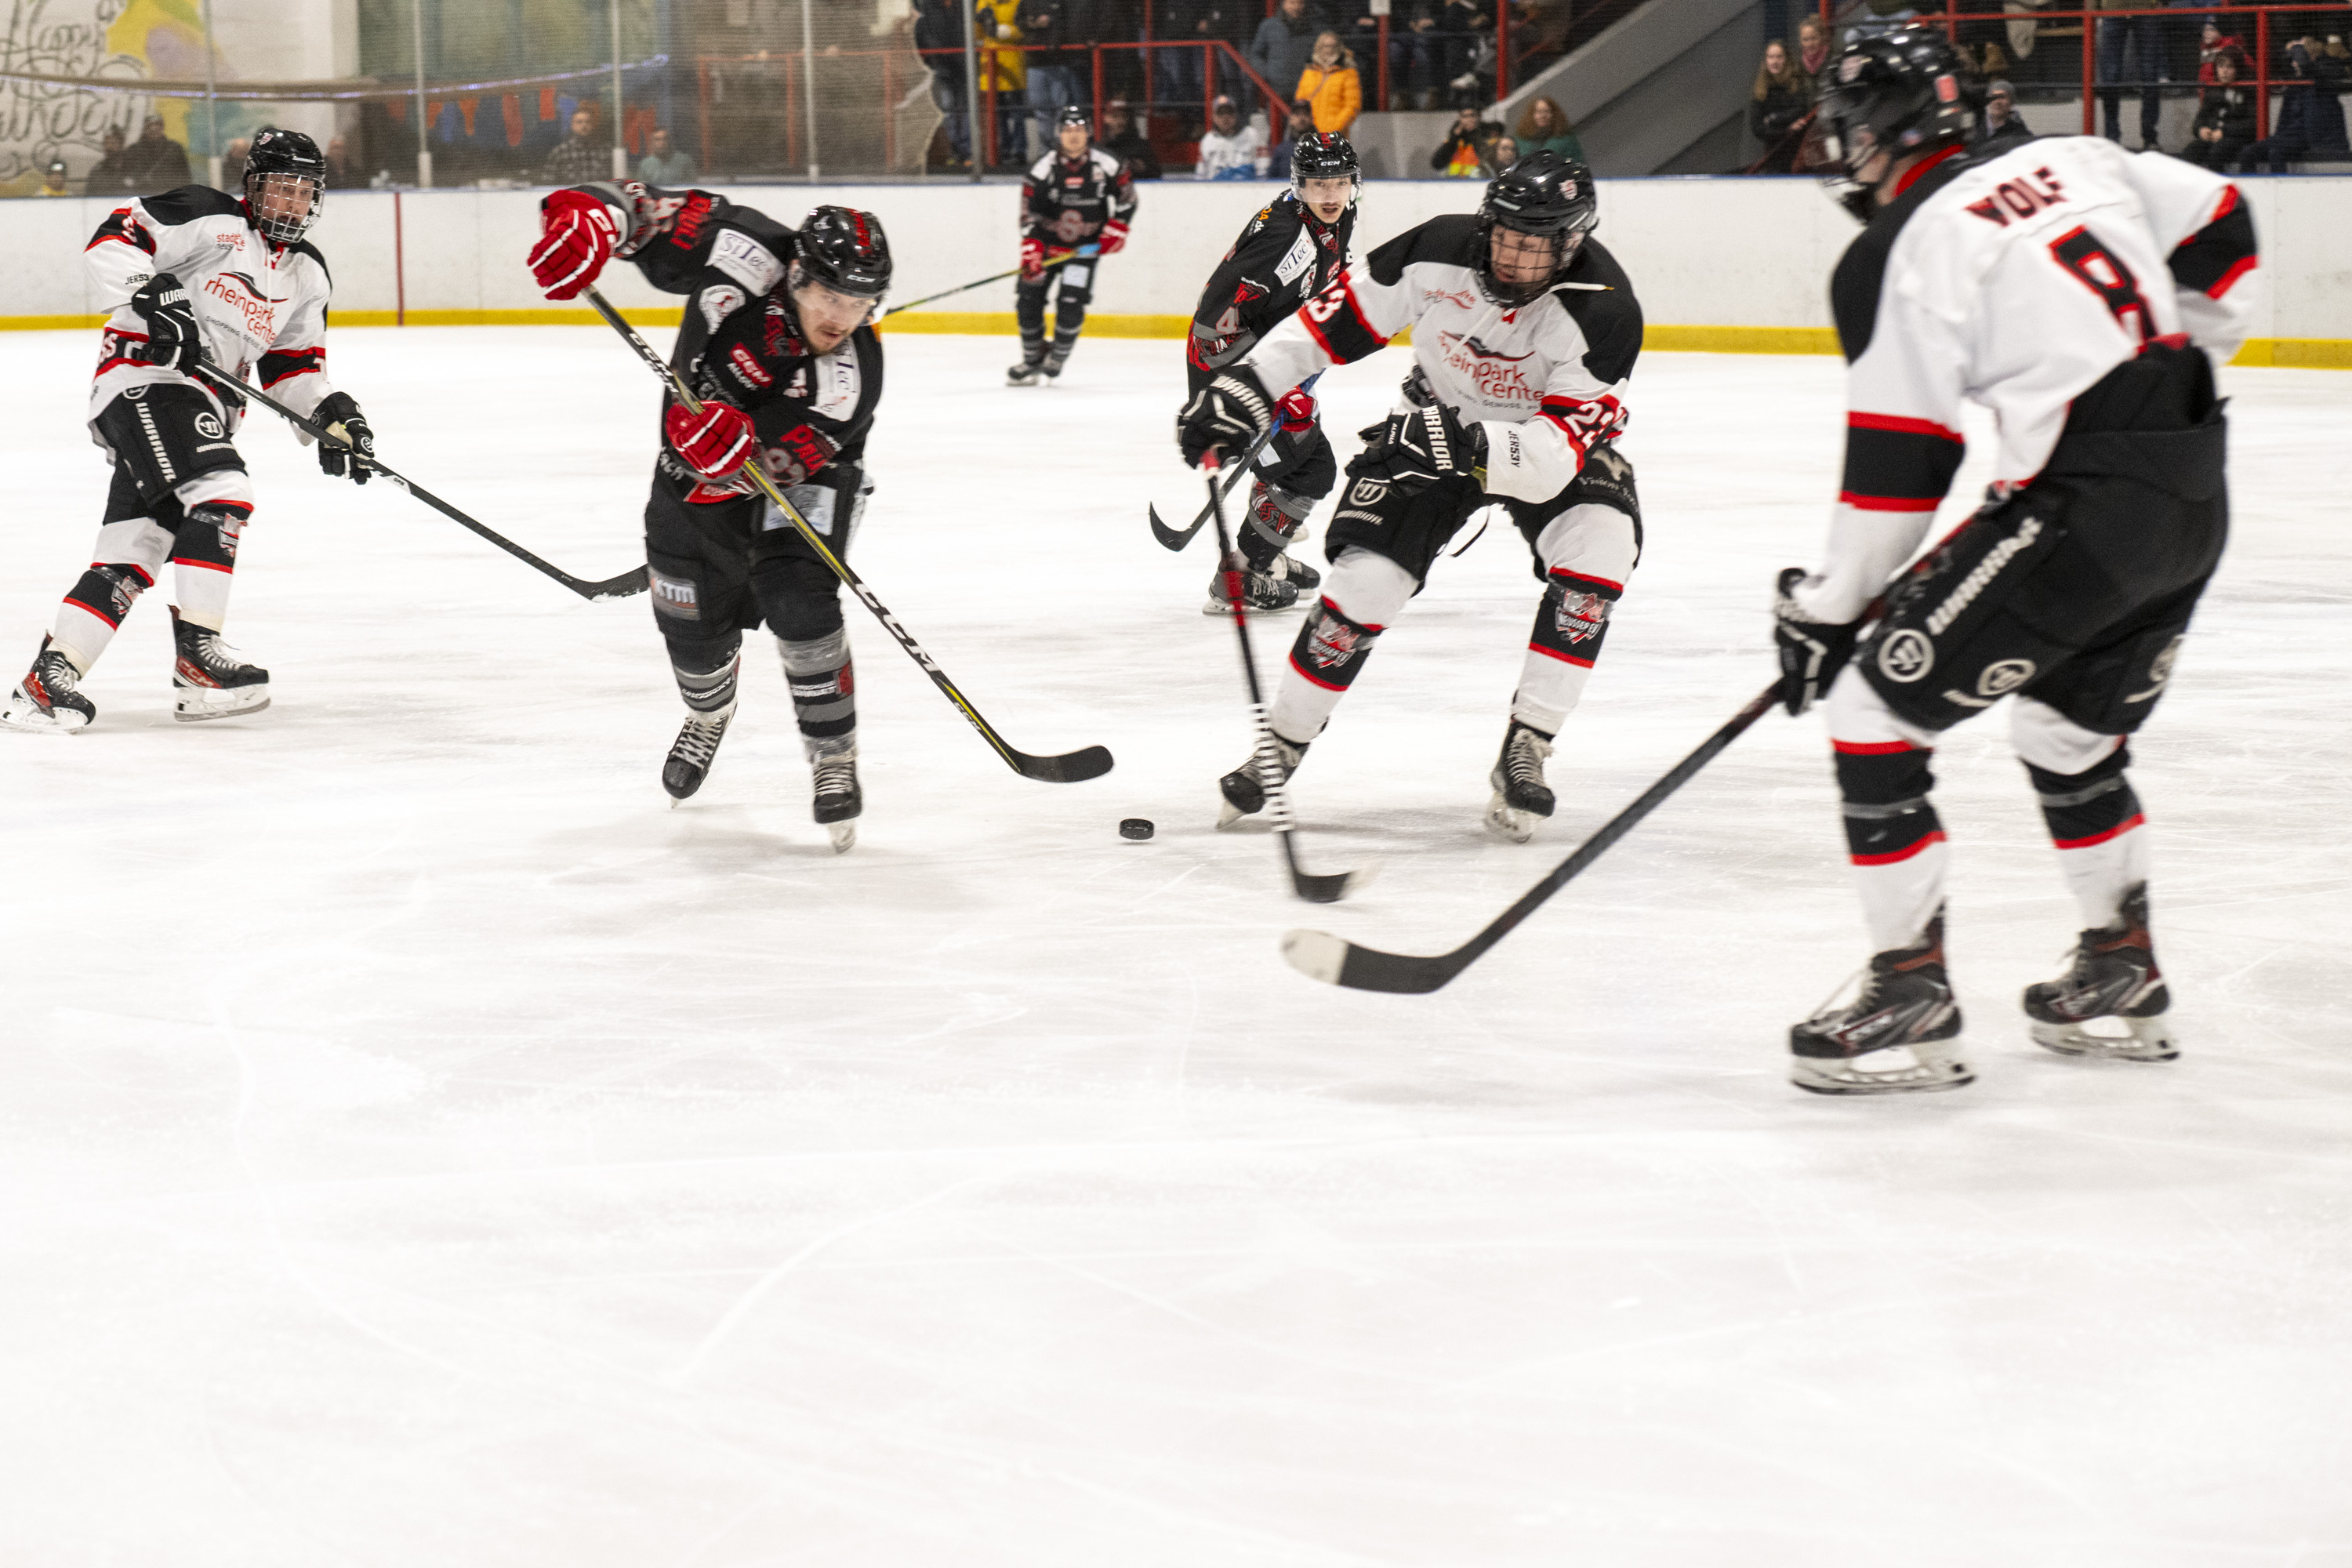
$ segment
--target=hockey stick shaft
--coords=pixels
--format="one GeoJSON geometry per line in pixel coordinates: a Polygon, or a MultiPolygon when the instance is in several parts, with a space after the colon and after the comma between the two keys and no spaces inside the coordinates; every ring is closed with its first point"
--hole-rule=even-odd
{"type": "MultiPolygon", "coordinates": [[[[1024,269],[1016,267],[995,274],[894,307],[883,312],[878,321],[933,301],[976,289],[1019,275],[1024,269]]],[[[1045,268],[1059,266],[1076,258],[1079,252],[1074,251],[1044,262],[1045,268]]]]}
{"type": "MultiPolygon", "coordinates": [[[[1056,756],[1033,756],[1011,746],[969,701],[932,658],[814,529],[772,479],[756,455],[742,470],[819,558],[862,602],[910,658],[1007,765],[1023,775],[1045,782],[1075,783],[1109,772],[1113,760],[1106,749],[1097,746],[1056,756]]],[[[593,286],[583,296],[667,385],[689,413],[698,413],[703,406],[680,376],[593,286]]]]}
{"type": "MultiPolygon", "coordinates": [[[[625,596],[645,591],[648,583],[647,570],[642,566],[613,579],[592,583],[564,572],[450,505],[371,456],[364,459],[372,468],[420,501],[591,601],[625,596]]],[[[257,401],[321,444],[352,451],[353,446],[341,426],[325,427],[250,385],[200,362],[194,371],[228,395],[257,401]]]]}
{"type": "Polygon", "coordinates": [[[1308,976],[1349,988],[1421,994],[1440,988],[1487,952],[1701,771],[1775,704],[1780,690],[1777,679],[1583,843],[1547,876],[1461,947],[1441,955],[1397,954],[1363,947],[1315,931],[1293,931],[1282,942],[1286,958],[1308,976]]]}
{"type": "MultiPolygon", "coordinates": [[[[1171,552],[1181,552],[1210,520],[1213,502],[1202,508],[1190,525],[1181,531],[1168,528],[1160,518],[1154,506],[1148,512],[1150,525],[1157,541],[1171,552]]],[[[1262,433],[1239,462],[1223,465],[1229,471],[1222,480],[1222,488],[1213,491],[1214,498],[1221,500],[1247,477],[1258,456],[1272,439],[1279,426],[1278,419],[1262,433]]]]}

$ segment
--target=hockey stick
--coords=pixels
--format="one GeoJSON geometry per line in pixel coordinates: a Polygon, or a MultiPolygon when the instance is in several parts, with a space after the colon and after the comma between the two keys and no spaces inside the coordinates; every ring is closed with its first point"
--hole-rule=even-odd
{"type": "MultiPolygon", "coordinates": [[[[877,321],[933,301],[1016,276],[1024,270],[1021,267],[1012,268],[892,308],[883,312],[877,321]]],[[[1080,257],[1081,251],[1073,251],[1042,263],[1044,268],[1055,267],[1080,257]]]]}
{"type": "MultiPolygon", "coordinates": [[[[982,717],[935,661],[906,630],[861,579],[829,546],[774,482],[757,456],[742,469],[828,567],[877,617],[908,654],[1006,763],[1024,776],[1044,782],[1076,783],[1106,774],[1114,764],[1110,752],[1098,744],[1064,754],[1037,756],[1014,749],[982,717]]],[[[680,377],[592,286],[583,296],[671,389],[689,413],[698,413],[702,405],[680,377]]]]}
{"type": "Polygon", "coordinates": [[[1294,842],[1295,830],[1280,763],[1246,628],[1240,557],[1225,522],[1213,448],[1207,460],[1212,468],[1208,476],[1209,507],[1215,524],[1228,597],[1230,601],[1249,694],[1255,740],[1254,758],[1274,831],[1282,848],[1296,892],[1303,899],[1318,903],[1336,902],[1372,878],[1377,863],[1356,872],[1318,876],[1307,873],[1301,868],[1294,842]]]}
{"type": "MultiPolygon", "coordinates": [[[[624,597],[645,592],[649,583],[648,569],[643,565],[607,580],[593,582],[574,577],[494,531],[370,456],[365,460],[375,472],[405,490],[410,495],[592,602],[624,597]]],[[[230,396],[257,401],[321,444],[350,449],[352,445],[340,426],[326,428],[240,380],[220,372],[209,363],[198,363],[194,371],[230,396]]]]}
{"type": "Polygon", "coordinates": [[[1210,520],[1216,500],[1240,484],[1248,474],[1253,464],[1280,426],[1278,416],[1256,440],[1238,463],[1225,465],[1231,471],[1220,489],[1213,489],[1213,500],[1199,512],[1192,524],[1181,531],[1171,529],[1164,524],[1153,504],[1149,510],[1149,523],[1155,538],[1162,546],[1172,552],[1181,552],[1210,520]]]}
{"type": "Polygon", "coordinates": [[[1311,978],[1349,988],[1391,993],[1426,994],[1444,985],[1495,945],[1713,760],[1779,700],[1780,684],[1777,680],[1575,850],[1567,859],[1465,944],[1446,953],[1430,956],[1396,953],[1361,946],[1315,930],[1295,929],[1285,935],[1281,949],[1288,963],[1311,978]]]}

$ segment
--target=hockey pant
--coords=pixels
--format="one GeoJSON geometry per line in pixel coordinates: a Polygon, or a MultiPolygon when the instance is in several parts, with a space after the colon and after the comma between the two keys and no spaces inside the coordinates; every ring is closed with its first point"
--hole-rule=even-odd
{"type": "Polygon", "coordinates": [[[1016,282],[1016,313],[1024,363],[1035,364],[1046,358],[1045,309],[1048,289],[1056,290],[1052,355],[1057,363],[1066,359],[1079,335],[1091,298],[1092,274],[1098,261],[1092,258],[1073,258],[1034,280],[1024,279],[1016,282]]]}
{"type": "MultiPolygon", "coordinates": [[[[1296,745],[1318,737],[1383,633],[1423,584],[1435,557],[1471,515],[1491,502],[1472,480],[1447,481],[1402,495],[1384,479],[1351,475],[1326,539],[1332,569],[1322,584],[1319,602],[1297,635],[1268,717],[1275,731],[1296,745]]],[[[1511,707],[1512,717],[1551,737],[1578,702],[1601,650],[1610,616],[1639,557],[1641,531],[1631,465],[1604,447],[1561,494],[1544,503],[1502,502],[1532,551],[1536,575],[1545,584],[1511,707]]]]}
{"type": "MultiPolygon", "coordinates": [[[[840,579],[764,496],[699,504],[686,502],[677,482],[657,476],[646,513],[647,557],[655,619],[665,639],[680,696],[690,710],[704,713],[730,712],[737,700],[741,632],[765,624],[774,635],[804,743],[812,754],[845,750],[855,739],[855,673],[839,600],[840,579]]],[[[784,492],[836,556],[845,560],[871,487],[854,465],[838,465],[784,492]]]]}
{"type": "Polygon", "coordinates": [[[63,600],[53,630],[54,642],[85,674],[96,662],[142,591],[154,585],[167,559],[174,568],[174,594],[183,619],[217,632],[224,627],[240,534],[254,505],[249,477],[228,436],[219,402],[192,384],[152,384],[128,391],[104,405],[92,425],[116,461],[91,564],[63,600]]]}

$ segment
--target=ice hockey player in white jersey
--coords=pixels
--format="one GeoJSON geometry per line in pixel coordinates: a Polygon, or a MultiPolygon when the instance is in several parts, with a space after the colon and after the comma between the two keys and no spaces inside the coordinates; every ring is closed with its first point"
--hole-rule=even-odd
{"type": "Polygon", "coordinates": [[[2032,1038],[2063,1055],[2153,1062],[2177,1055],[2149,931],[2147,828],[2126,773],[2129,742],[2161,696],[2226,532],[2225,426],[2213,375],[2248,334],[2258,285],[2255,234],[2238,191],[2223,178],[2159,153],[2132,154],[2095,137],[2042,138],[1979,162],[1963,148],[1977,106],[1961,61],[1939,32],[1912,29],[1860,42],[1841,56],[1821,110],[1814,162],[1837,169],[1842,194],[1868,224],[1835,269],[1832,303],[1850,373],[1844,475],[1821,571],[1784,570],[1777,583],[1776,624],[1784,700],[1793,714],[1824,696],[1848,843],[1875,952],[1852,1001],[1834,1002],[1790,1032],[1793,1081],[1819,1093],[1867,1094],[1948,1089],[1970,1082],[1943,949],[1945,837],[1930,796],[1933,751],[1942,731],[2011,698],[2011,728],[2084,927],[2065,973],[2023,991],[2032,1038]],[[1990,409],[1999,433],[1995,480],[1981,509],[1906,571],[1962,458],[1963,401],[1990,409]]]}
{"type": "MultiPolygon", "coordinates": [[[[1295,643],[1269,715],[1287,777],[1453,536],[1482,508],[1499,504],[1529,544],[1543,591],[1497,763],[1485,824],[1494,835],[1523,843],[1556,805],[1543,771],[1558,730],[1578,701],[1642,547],[1633,469],[1611,445],[1628,418],[1623,397],[1642,342],[1642,313],[1623,271],[1591,235],[1598,204],[1589,170],[1553,153],[1537,153],[1493,181],[1476,214],[1433,218],[1388,242],[1276,327],[1246,356],[1196,389],[1178,419],[1179,446],[1187,463],[1244,453],[1275,416],[1279,397],[1327,366],[1363,358],[1411,326],[1415,365],[1390,417],[1362,433],[1366,447],[1349,462],[1325,548],[1332,568],[1295,643]]],[[[1223,826],[1265,806],[1254,763],[1223,778],[1223,826]]]]}
{"type": "Polygon", "coordinates": [[[320,445],[321,468],[364,484],[372,473],[373,432],[351,395],[332,389],[326,374],[324,341],[331,282],[322,257],[304,237],[323,208],[325,162],[310,137],[270,127],[252,138],[240,199],[196,184],[127,202],[100,225],[84,253],[108,315],[89,403],[89,427],[115,467],[91,564],[67,595],[35,661],[0,713],[0,724],[27,731],[74,732],[96,718],[96,705],[78,689],[142,593],[154,585],[167,559],[174,566],[174,718],[192,721],[257,710],[269,705],[268,676],[221,640],[239,539],[255,504],[248,476],[232,440],[244,409],[192,373],[200,362],[238,381],[251,373],[280,402],[350,437],[357,451],[320,445]]]}

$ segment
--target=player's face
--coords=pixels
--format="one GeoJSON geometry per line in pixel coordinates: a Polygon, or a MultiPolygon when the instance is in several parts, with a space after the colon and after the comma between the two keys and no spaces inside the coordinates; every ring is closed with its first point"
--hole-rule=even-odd
{"type": "Polygon", "coordinates": [[[1075,159],[1085,153],[1090,138],[1090,132],[1085,126],[1072,124],[1060,127],[1057,140],[1061,150],[1066,156],[1075,159]]]}
{"type": "Polygon", "coordinates": [[[1529,236],[1497,226],[1490,237],[1490,261],[1496,279],[1506,285],[1523,286],[1544,282],[1550,278],[1560,258],[1560,242],[1557,237],[1529,236]]]}
{"type": "Polygon", "coordinates": [[[1322,178],[1303,180],[1299,186],[1301,196],[1318,220],[1327,225],[1336,223],[1346,208],[1352,194],[1353,182],[1346,178],[1322,178]]]}
{"type": "Polygon", "coordinates": [[[262,177],[254,198],[257,216],[273,220],[298,220],[309,216],[312,205],[314,187],[312,182],[295,175],[273,174],[262,177]]]}
{"type": "Polygon", "coordinates": [[[873,303],[870,300],[844,293],[812,279],[793,289],[793,300],[804,338],[814,352],[821,354],[835,349],[866,321],[873,303]]]}

